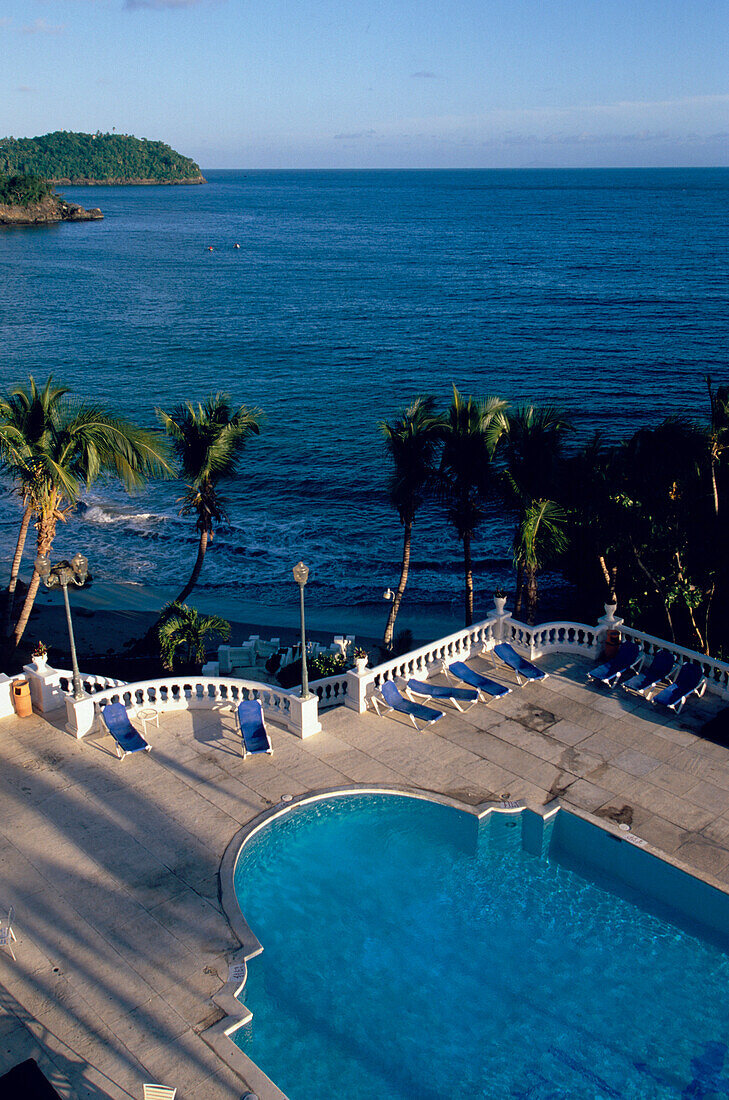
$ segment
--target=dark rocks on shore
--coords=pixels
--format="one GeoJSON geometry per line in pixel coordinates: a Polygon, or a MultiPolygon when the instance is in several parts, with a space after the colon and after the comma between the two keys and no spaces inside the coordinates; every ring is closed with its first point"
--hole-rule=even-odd
{"type": "Polygon", "coordinates": [[[153,178],[134,178],[114,177],[102,178],[78,177],[70,178],[66,177],[50,178],[49,182],[57,186],[166,186],[189,185],[199,185],[207,182],[204,176],[200,175],[183,178],[171,178],[167,179],[153,178]]]}
{"type": "Polygon", "coordinates": [[[86,221],[103,219],[103,212],[98,208],[86,209],[76,204],[68,202],[58,196],[50,195],[38,202],[25,206],[0,204],[0,226],[12,226],[53,224],[62,221],[86,221]]]}

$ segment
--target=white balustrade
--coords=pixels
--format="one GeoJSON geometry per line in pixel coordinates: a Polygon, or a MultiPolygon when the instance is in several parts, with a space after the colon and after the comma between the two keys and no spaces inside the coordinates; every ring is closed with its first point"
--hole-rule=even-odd
{"type": "Polygon", "coordinates": [[[318,707],[319,711],[337,706],[344,705],[348,686],[347,678],[345,672],[311,682],[309,686],[310,691],[318,697],[318,707]]]}
{"type": "Polygon", "coordinates": [[[493,647],[501,639],[501,629],[506,616],[494,615],[489,618],[410,652],[384,662],[371,669],[367,669],[360,673],[355,670],[349,670],[346,675],[347,691],[344,702],[346,706],[361,713],[367,710],[367,699],[384,681],[411,677],[426,679],[431,669],[458,660],[467,660],[472,654],[481,653],[493,647]]]}
{"type": "Polygon", "coordinates": [[[659,649],[666,649],[680,662],[690,661],[701,666],[707,681],[707,690],[712,693],[718,695],[722,698],[729,699],[729,664],[706,655],[691,650],[624,625],[620,629],[622,636],[631,638],[640,644],[647,657],[652,657],[659,649]]]}
{"type": "Polygon", "coordinates": [[[300,699],[299,690],[290,691],[268,684],[238,678],[191,676],[171,676],[163,678],[125,684],[100,692],[93,697],[98,709],[110,703],[119,702],[129,709],[152,707],[159,711],[169,711],[212,708],[227,704],[234,707],[242,700],[260,700],[265,713],[302,738],[320,730],[317,696],[312,695],[307,699],[300,699]]]}
{"type": "Polygon", "coordinates": [[[558,621],[531,626],[518,621],[507,615],[504,619],[502,629],[502,640],[529,652],[530,659],[535,659],[549,651],[570,652],[587,656],[597,656],[603,643],[604,628],[570,622],[558,621]]]}
{"type": "MultiPolygon", "coordinates": [[[[86,673],[80,673],[81,682],[85,692],[92,695],[110,688],[124,685],[126,681],[108,676],[86,673]]],[[[73,691],[73,674],[71,670],[53,669],[58,677],[61,688],[66,694],[73,691]]]]}
{"type": "Polygon", "coordinates": [[[347,673],[347,693],[344,701],[346,706],[361,713],[366,711],[369,697],[387,679],[427,678],[429,671],[442,668],[443,664],[487,652],[501,641],[507,642],[534,659],[551,652],[572,653],[597,660],[601,656],[607,630],[613,628],[619,629],[622,636],[635,639],[649,658],[660,648],[668,649],[680,662],[688,661],[701,665],[707,680],[707,690],[729,700],[729,664],[626,626],[622,619],[615,617],[614,605],[606,605],[606,613],[595,626],[567,621],[555,621],[532,626],[513,619],[511,614],[495,608],[493,614],[482,622],[362,672],[351,670],[347,673]]]}

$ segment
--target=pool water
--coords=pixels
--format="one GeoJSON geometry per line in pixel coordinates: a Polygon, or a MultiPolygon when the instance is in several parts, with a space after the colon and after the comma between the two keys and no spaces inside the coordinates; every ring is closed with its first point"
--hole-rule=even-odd
{"type": "Polygon", "coordinates": [[[254,1019],[236,1033],[236,1042],[292,1100],[439,1100],[443,1097],[594,1098],[729,1098],[729,937],[727,897],[563,810],[546,824],[537,814],[494,814],[482,821],[456,809],[401,796],[355,795],[308,803],[271,822],[246,844],[236,866],[236,888],[242,911],[265,950],[249,962],[249,978],[241,997],[254,1019]]]}

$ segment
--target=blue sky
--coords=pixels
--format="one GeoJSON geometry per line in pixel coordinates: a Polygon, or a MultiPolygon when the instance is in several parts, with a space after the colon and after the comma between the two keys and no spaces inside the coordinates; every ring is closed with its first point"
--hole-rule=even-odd
{"type": "Polygon", "coordinates": [[[0,0],[0,48],[3,58],[4,105],[0,135],[32,136],[56,129],[123,132],[166,141],[205,167],[464,167],[729,165],[729,0],[301,0],[0,0]]]}

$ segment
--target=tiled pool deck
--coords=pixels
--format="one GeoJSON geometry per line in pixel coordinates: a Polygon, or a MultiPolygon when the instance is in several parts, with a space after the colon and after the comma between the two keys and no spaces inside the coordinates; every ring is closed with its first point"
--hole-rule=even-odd
{"type": "Polygon", "coordinates": [[[729,749],[699,738],[694,732],[724,705],[708,696],[671,719],[619,689],[611,694],[585,684],[586,661],[555,655],[540,662],[551,677],[463,715],[451,710],[431,731],[419,733],[403,722],[339,708],[322,714],[323,732],[305,741],[270,725],[275,755],[241,758],[231,709],[168,713],[148,733],[154,752],[118,760],[108,737],[79,742],[38,717],[0,722],[0,909],[16,906],[17,963],[0,951],[0,1073],[26,1057],[35,1056],[64,1098],[141,1097],[144,1080],[178,1086],[178,1100],[239,1100],[247,1086],[220,1062],[199,1034],[223,1015],[210,999],[226,978],[228,959],[238,946],[218,903],[218,868],[227,845],[240,827],[284,796],[345,785],[383,785],[437,792],[473,805],[506,797],[538,808],[552,799],[631,826],[632,832],[700,876],[729,889],[729,749]]]}

